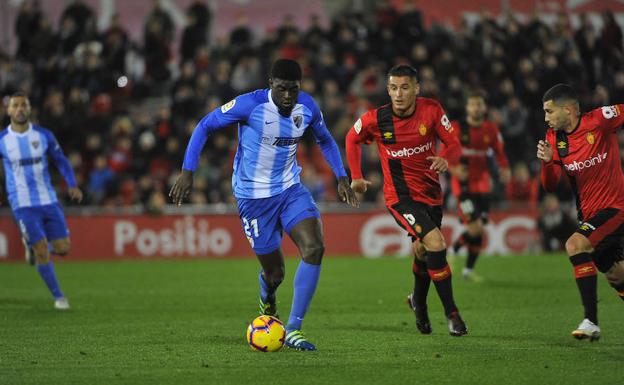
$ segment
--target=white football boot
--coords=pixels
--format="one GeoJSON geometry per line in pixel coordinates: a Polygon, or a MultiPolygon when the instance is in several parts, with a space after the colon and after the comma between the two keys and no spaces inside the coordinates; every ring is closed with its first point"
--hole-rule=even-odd
{"type": "Polygon", "coordinates": [[[600,330],[599,326],[595,324],[588,319],[583,319],[579,326],[572,332],[572,336],[578,339],[589,339],[591,342],[599,340],[600,336],[600,330]]]}
{"type": "Polygon", "coordinates": [[[62,310],[69,310],[70,308],[70,306],[67,298],[65,297],[60,297],[54,301],[54,305],[55,309],[62,310]]]}

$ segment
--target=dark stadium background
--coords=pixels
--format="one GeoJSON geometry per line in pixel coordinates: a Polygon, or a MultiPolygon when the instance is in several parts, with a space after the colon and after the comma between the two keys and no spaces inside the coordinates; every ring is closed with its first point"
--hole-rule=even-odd
{"type": "MultiPolygon", "coordinates": [[[[439,99],[452,120],[461,117],[464,93],[477,87],[486,91],[490,118],[500,125],[515,178],[508,187],[497,184],[493,193],[496,209],[488,233],[487,254],[559,249],[557,225],[540,219],[561,211],[565,227],[574,222],[575,205],[567,185],[545,204],[537,179],[539,164],[535,158],[535,142],[545,134],[541,98],[543,91],[558,82],[569,82],[581,92],[584,110],[624,101],[622,26],[624,4],[619,1],[513,1],[433,2],[423,1],[190,1],[112,1],[16,1],[0,1],[0,93],[5,96],[20,90],[30,94],[34,120],[55,132],[71,162],[87,199],[79,206],[68,201],[62,179],[57,174],[54,180],[68,211],[73,244],[71,259],[148,256],[230,256],[251,255],[238,224],[230,186],[231,162],[236,146],[236,129],[225,129],[208,140],[188,206],[178,209],[167,205],[167,193],[181,164],[184,149],[195,123],[206,113],[239,94],[266,85],[267,68],[276,57],[296,58],[304,68],[303,88],[319,101],[328,125],[341,149],[349,126],[367,109],[385,102],[384,73],[392,65],[403,61],[419,68],[423,95],[439,99]],[[538,229],[554,232],[547,240],[538,229]]],[[[365,176],[373,182],[363,211],[347,210],[335,202],[335,180],[310,136],[299,145],[298,160],[303,168],[302,178],[327,215],[326,226],[337,229],[328,233],[328,253],[376,256],[407,253],[409,244],[382,209],[381,176],[374,148],[365,149],[365,176]]],[[[21,259],[22,250],[18,235],[5,207],[0,223],[0,259],[21,259]]],[[[453,197],[447,193],[444,233],[451,239],[461,234],[453,197]]],[[[0,110],[0,120],[7,125],[5,108],[0,110]]]]}

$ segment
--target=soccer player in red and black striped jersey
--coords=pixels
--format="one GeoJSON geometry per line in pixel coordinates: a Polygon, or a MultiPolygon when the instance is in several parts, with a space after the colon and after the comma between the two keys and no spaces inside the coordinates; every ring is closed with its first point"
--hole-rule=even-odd
{"type": "Polygon", "coordinates": [[[463,270],[464,278],[476,281],[481,279],[473,270],[482,247],[484,226],[487,222],[488,218],[491,187],[491,177],[489,156],[492,152],[500,169],[499,175],[501,182],[506,183],[510,180],[510,173],[508,160],[504,152],[504,143],[498,127],[494,122],[486,120],[487,106],[483,94],[479,92],[474,92],[467,95],[465,107],[465,119],[451,122],[462,146],[462,152],[459,165],[451,168],[451,188],[454,195],[457,199],[462,222],[466,225],[465,230],[453,245],[456,253],[463,245],[467,247],[468,254],[466,264],[463,270]]]}
{"type": "Polygon", "coordinates": [[[545,119],[549,126],[545,140],[540,140],[537,146],[537,157],[542,160],[541,180],[546,191],[554,191],[563,172],[567,175],[576,194],[579,223],[577,230],[570,236],[565,245],[567,253],[574,268],[574,273],[584,309],[584,319],[571,335],[579,339],[597,340],[600,336],[597,314],[597,270],[604,273],[609,283],[624,300],[624,261],[622,257],[622,239],[624,235],[624,174],[622,170],[617,131],[624,123],[624,104],[601,107],[584,114],[580,113],[578,96],[569,85],[558,84],[546,92],[543,98],[545,119]]]}
{"type": "Polygon", "coordinates": [[[446,257],[446,242],[440,230],[442,218],[442,194],[438,174],[448,170],[449,163],[458,163],[461,146],[443,109],[437,101],[417,96],[420,89],[415,69],[407,65],[397,65],[390,70],[387,77],[387,88],[392,103],[366,112],[350,130],[346,139],[346,153],[352,176],[352,189],[357,192],[364,193],[371,182],[364,180],[361,169],[361,144],[376,141],[384,175],[384,193],[386,206],[397,222],[413,239],[414,258],[413,269],[415,284],[414,292],[408,296],[408,303],[416,315],[416,326],[422,334],[431,334],[431,324],[428,316],[426,300],[429,287],[432,279],[444,307],[451,335],[456,336],[467,334],[467,328],[460,316],[453,297],[450,269],[446,257]],[[444,151],[436,153],[436,143],[439,138],[447,146],[444,151]]]}

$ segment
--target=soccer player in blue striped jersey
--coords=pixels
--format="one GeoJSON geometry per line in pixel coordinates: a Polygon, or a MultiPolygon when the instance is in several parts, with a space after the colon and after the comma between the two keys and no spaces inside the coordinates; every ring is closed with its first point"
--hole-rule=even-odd
{"type": "Polygon", "coordinates": [[[326,160],[331,167],[338,181],[337,191],[340,199],[355,208],[359,203],[351,188],[336,144],[324,122],[321,111],[311,96],[300,90],[301,80],[301,68],[295,60],[279,59],[272,65],[268,88],[241,95],[205,116],[195,128],[187,148],[181,173],[170,192],[170,196],[179,206],[191,190],[193,173],[197,167],[202,149],[210,133],[237,123],[239,141],[233,167],[233,189],[244,231],[262,266],[259,276],[261,314],[277,315],[275,292],[285,277],[284,258],[281,249],[282,232],[286,231],[297,246],[302,258],[295,274],[292,308],[286,327],[286,346],[299,350],[316,350],[315,345],[308,341],[301,331],[302,323],[317,286],[324,249],[324,244],[319,211],[310,193],[300,182],[301,169],[296,162],[297,144],[307,129],[311,128],[326,160]]]}
{"type": "Polygon", "coordinates": [[[27,252],[27,259],[32,264],[36,263],[38,272],[53,296],[55,309],[69,310],[69,303],[60,288],[53,263],[50,257],[50,249],[54,254],[63,255],[68,254],[70,242],[68,230],[63,212],[51,183],[48,168],[48,156],[52,158],[69,187],[68,191],[71,198],[78,201],[82,201],[82,192],[76,185],[74,174],[70,164],[53,134],[48,130],[30,122],[31,107],[28,97],[20,92],[10,96],[7,112],[10,118],[10,125],[0,133],[0,156],[3,162],[6,182],[6,191],[14,218],[20,229],[27,252]]]}

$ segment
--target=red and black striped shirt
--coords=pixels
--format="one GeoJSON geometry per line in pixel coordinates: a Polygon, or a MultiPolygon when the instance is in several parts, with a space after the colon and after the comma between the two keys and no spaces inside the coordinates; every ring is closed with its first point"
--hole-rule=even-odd
{"type": "Polygon", "coordinates": [[[410,199],[430,205],[441,205],[443,200],[438,174],[430,168],[432,162],[426,158],[433,156],[444,157],[451,165],[457,164],[461,151],[461,146],[457,136],[453,133],[454,129],[440,104],[433,99],[417,97],[415,112],[410,117],[400,118],[393,114],[390,104],[366,112],[351,128],[346,139],[346,148],[347,158],[353,179],[362,179],[360,144],[376,141],[384,175],[384,193],[386,206],[391,206],[405,199],[410,199]],[[447,148],[437,153],[437,140],[442,141],[447,148]]]}

